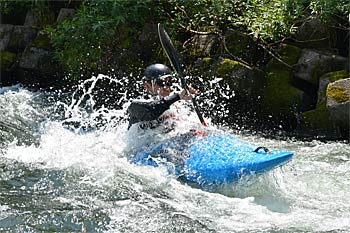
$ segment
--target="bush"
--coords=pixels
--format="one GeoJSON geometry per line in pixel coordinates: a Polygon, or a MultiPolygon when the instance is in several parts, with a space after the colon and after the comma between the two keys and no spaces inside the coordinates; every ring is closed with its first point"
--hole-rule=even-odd
{"type": "Polygon", "coordinates": [[[166,1],[161,1],[160,7],[169,13],[163,14],[163,17],[168,18],[168,21],[172,23],[173,27],[182,28],[186,30],[201,31],[212,31],[220,33],[225,31],[229,28],[234,28],[249,32],[251,34],[264,40],[274,41],[290,35],[295,31],[295,24],[299,21],[311,15],[319,17],[325,20],[329,20],[334,14],[340,14],[341,17],[347,17],[347,13],[350,8],[350,4],[348,0],[341,0],[337,1],[331,0],[223,0],[219,1],[215,0],[189,1],[183,0],[170,0],[166,1]]]}
{"type": "Polygon", "coordinates": [[[81,6],[71,20],[65,20],[55,27],[50,27],[46,29],[49,34],[55,49],[54,57],[58,60],[62,62],[73,77],[77,77],[77,74],[92,71],[98,69],[99,63],[104,54],[113,47],[113,41],[118,38],[117,31],[118,26],[125,25],[131,25],[126,33],[131,33],[127,36],[131,36],[134,28],[144,24],[145,20],[149,15],[149,5],[152,0],[133,0],[129,1],[121,0],[111,0],[107,1],[93,0],[86,0],[81,6]]]}
{"type": "Polygon", "coordinates": [[[227,29],[238,29],[249,33],[253,37],[266,42],[275,42],[286,37],[293,35],[297,25],[310,16],[316,16],[326,21],[330,20],[335,14],[346,19],[350,5],[348,0],[221,0],[203,0],[199,1],[191,0],[127,0],[110,0],[106,1],[94,0],[85,0],[72,19],[64,21],[55,27],[47,28],[55,49],[55,58],[62,62],[72,74],[80,74],[87,70],[91,71],[98,70],[104,57],[109,52],[113,51],[114,47],[121,46],[127,47],[132,45],[133,41],[146,21],[161,22],[165,25],[170,34],[175,34],[180,30],[187,32],[194,31],[214,32],[222,36],[227,29]],[[123,37],[126,39],[117,43],[116,40],[123,37]]]}

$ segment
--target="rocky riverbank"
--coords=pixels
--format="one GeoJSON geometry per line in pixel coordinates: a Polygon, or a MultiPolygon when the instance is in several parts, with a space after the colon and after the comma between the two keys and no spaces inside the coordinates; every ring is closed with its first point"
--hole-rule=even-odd
{"type": "MultiPolygon", "coordinates": [[[[311,18],[299,25],[295,38],[289,38],[274,45],[263,45],[244,32],[230,29],[223,36],[213,33],[179,33],[174,42],[187,68],[186,73],[192,76],[191,80],[204,90],[211,86],[201,84],[200,80],[207,81],[216,79],[222,88],[229,87],[232,98],[217,98],[217,106],[213,109],[202,103],[201,108],[209,117],[211,112],[224,104],[229,112],[223,116],[211,116],[215,122],[223,122],[252,125],[256,129],[276,128],[287,131],[294,135],[303,137],[335,139],[349,139],[350,117],[349,39],[345,33],[323,23],[316,18],[311,18]]],[[[0,81],[3,86],[20,83],[24,85],[50,89],[57,89],[72,85],[73,81],[66,78],[67,74],[60,63],[54,60],[52,43],[34,15],[29,11],[23,21],[15,24],[9,22],[0,24],[1,77],[0,81]]],[[[150,22],[145,25],[135,43],[125,48],[123,41],[129,40],[122,35],[123,29],[120,29],[120,42],[118,52],[114,52],[105,63],[105,70],[99,71],[108,73],[112,69],[125,73],[140,70],[146,65],[155,62],[167,62],[165,55],[159,55],[161,48],[157,36],[155,23],[150,22]]],[[[54,25],[74,15],[75,7],[55,9],[50,25],[54,25]]]]}

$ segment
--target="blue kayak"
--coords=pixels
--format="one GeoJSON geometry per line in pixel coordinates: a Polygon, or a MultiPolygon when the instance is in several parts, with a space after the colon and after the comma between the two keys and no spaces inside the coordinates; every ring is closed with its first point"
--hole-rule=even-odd
{"type": "Polygon", "coordinates": [[[200,185],[217,184],[235,181],[239,179],[243,176],[262,173],[270,170],[282,165],[291,160],[293,153],[281,150],[269,150],[264,147],[260,147],[252,145],[229,134],[223,135],[211,135],[198,137],[188,138],[188,135],[182,138],[167,141],[151,147],[144,151],[138,153],[132,157],[131,162],[136,164],[143,165],[157,166],[162,165],[167,167],[169,172],[175,173],[187,181],[196,183],[200,185]]]}

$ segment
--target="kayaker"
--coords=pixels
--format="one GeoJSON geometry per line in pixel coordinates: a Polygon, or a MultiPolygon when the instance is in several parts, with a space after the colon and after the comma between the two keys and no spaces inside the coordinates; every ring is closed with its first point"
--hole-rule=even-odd
{"type": "Polygon", "coordinates": [[[144,86],[148,92],[148,95],[144,96],[144,100],[134,100],[130,105],[127,110],[129,117],[129,128],[136,123],[141,129],[151,128],[155,128],[164,123],[169,118],[174,117],[170,114],[167,114],[166,111],[169,110],[171,105],[180,100],[189,100],[192,98],[191,94],[196,94],[197,91],[190,86],[188,95],[184,89],[171,95],[172,90],[173,78],[171,74],[171,70],[166,66],[162,64],[154,64],[147,67],[144,72],[143,81],[144,86]]]}

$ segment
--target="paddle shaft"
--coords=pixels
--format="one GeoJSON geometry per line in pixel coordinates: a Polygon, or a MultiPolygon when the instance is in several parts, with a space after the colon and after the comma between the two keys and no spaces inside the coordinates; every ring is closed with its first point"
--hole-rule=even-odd
{"type": "MultiPolygon", "coordinates": [[[[169,59],[171,64],[175,70],[179,77],[181,81],[181,84],[187,95],[189,92],[189,88],[186,82],[185,76],[176,53],[176,51],[173,45],[169,36],[163,27],[159,24],[158,25],[158,33],[162,46],[164,49],[169,59]]],[[[200,121],[203,126],[207,126],[207,125],[203,117],[198,108],[197,102],[195,97],[193,95],[192,100],[192,102],[196,113],[200,121]]]]}

